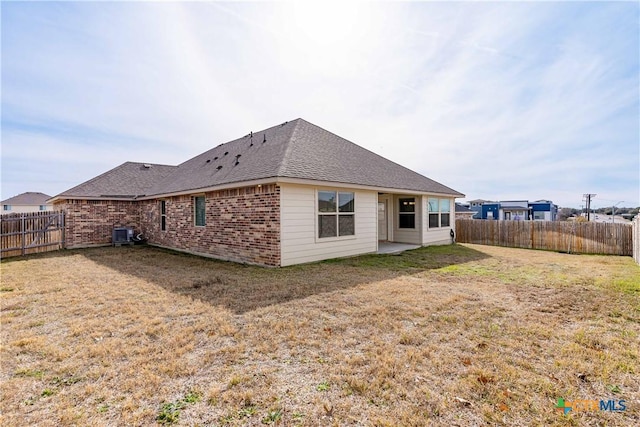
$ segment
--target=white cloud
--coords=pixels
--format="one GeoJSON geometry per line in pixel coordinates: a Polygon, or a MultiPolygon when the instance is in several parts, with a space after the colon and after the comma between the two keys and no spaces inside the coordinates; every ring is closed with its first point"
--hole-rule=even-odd
{"type": "MultiPolygon", "coordinates": [[[[43,145],[78,150],[105,168],[117,165],[124,150],[132,159],[176,164],[210,147],[258,129],[299,116],[467,194],[469,198],[550,198],[561,204],[578,204],[583,192],[601,191],[638,205],[638,48],[637,21],[629,17],[639,6],[631,4],[444,3],[325,3],[312,5],[293,3],[104,3],[48,5],[7,4],[3,11],[3,88],[3,164],[42,154],[43,145]],[[608,176],[611,182],[605,184],[598,176],[608,176]]],[[[10,177],[3,170],[3,193],[39,190],[22,186],[18,169],[9,165],[10,177]]],[[[80,182],[81,176],[60,184],[59,192],[80,182]]],[[[55,154],[50,163],[66,161],[55,154]]]]}

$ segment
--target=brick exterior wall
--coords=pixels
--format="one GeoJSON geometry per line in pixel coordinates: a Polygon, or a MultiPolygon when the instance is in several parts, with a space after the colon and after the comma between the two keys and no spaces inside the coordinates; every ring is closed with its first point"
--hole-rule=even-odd
{"type": "Polygon", "coordinates": [[[141,229],[151,244],[232,261],[269,266],[280,266],[280,188],[276,185],[264,185],[209,192],[205,194],[206,214],[204,227],[195,227],[194,222],[194,206],[193,195],[165,198],[166,220],[166,231],[161,231],[160,200],[142,201],[140,211],[141,229]]]}
{"type": "Polygon", "coordinates": [[[160,200],[134,201],[109,201],[65,200],[55,204],[55,209],[66,211],[65,233],[67,249],[111,244],[113,227],[133,227],[136,233],[142,232],[151,244],[226,260],[269,266],[280,266],[280,187],[274,184],[217,191],[204,194],[206,202],[205,227],[195,227],[194,222],[194,205],[193,196],[179,196],[163,199],[166,203],[166,231],[161,231],[160,200]]]}
{"type": "Polygon", "coordinates": [[[65,210],[65,239],[67,248],[76,248],[92,246],[108,245],[112,243],[112,231],[114,227],[133,227],[135,231],[140,230],[140,208],[137,201],[70,200],[54,203],[54,210],[65,210]]]}

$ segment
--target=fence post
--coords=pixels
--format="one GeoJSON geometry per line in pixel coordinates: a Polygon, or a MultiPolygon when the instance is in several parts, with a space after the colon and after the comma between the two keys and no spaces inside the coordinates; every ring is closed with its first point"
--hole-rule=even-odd
{"type": "Polygon", "coordinates": [[[25,254],[26,239],[25,220],[25,215],[26,214],[22,213],[20,219],[21,217],[21,241],[22,241],[21,245],[22,249],[21,254],[23,257],[25,254]]]}
{"type": "Polygon", "coordinates": [[[59,215],[59,224],[61,224],[61,244],[60,248],[62,249],[66,248],[66,230],[65,217],[65,213],[64,211],[60,211],[58,215],[59,215]]]}
{"type": "Polygon", "coordinates": [[[636,263],[640,264],[640,214],[638,214],[633,220],[632,230],[631,245],[632,246],[631,250],[633,254],[633,258],[636,262],[636,263]]]}

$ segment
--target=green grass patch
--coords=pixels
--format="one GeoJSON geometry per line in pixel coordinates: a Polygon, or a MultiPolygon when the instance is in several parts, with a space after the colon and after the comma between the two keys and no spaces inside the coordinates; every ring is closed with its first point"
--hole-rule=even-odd
{"type": "Polygon", "coordinates": [[[454,264],[472,261],[488,257],[486,255],[473,249],[458,245],[443,245],[439,246],[428,246],[402,252],[398,254],[373,254],[347,258],[341,258],[323,261],[323,263],[351,266],[361,268],[371,268],[396,270],[417,269],[421,270],[442,268],[454,264]]]}
{"type": "Polygon", "coordinates": [[[178,421],[181,411],[187,407],[187,404],[194,404],[198,402],[202,399],[202,395],[200,392],[190,391],[181,399],[171,402],[163,404],[156,418],[156,420],[159,424],[168,425],[176,423],[178,421]]]}
{"type": "Polygon", "coordinates": [[[41,379],[44,377],[44,371],[40,370],[24,369],[19,369],[19,370],[15,372],[15,376],[20,377],[28,377],[32,378],[41,379]]]}

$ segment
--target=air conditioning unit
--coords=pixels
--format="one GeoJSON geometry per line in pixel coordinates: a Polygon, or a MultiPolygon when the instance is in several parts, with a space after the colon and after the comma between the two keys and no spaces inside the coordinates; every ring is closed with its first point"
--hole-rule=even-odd
{"type": "Polygon", "coordinates": [[[129,244],[129,245],[133,244],[133,237],[134,233],[132,228],[124,227],[117,227],[113,229],[112,238],[112,242],[114,246],[120,246],[124,244],[129,244]]]}

